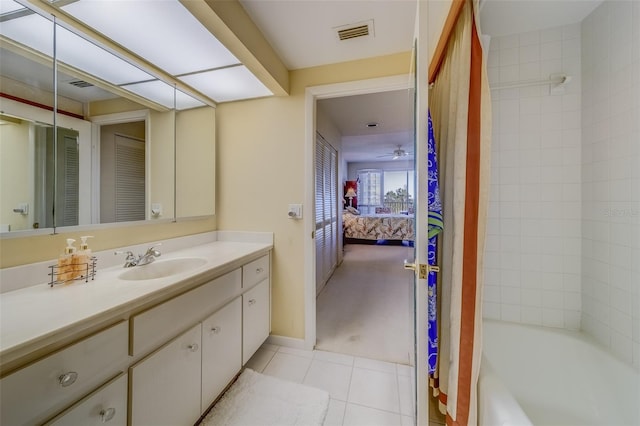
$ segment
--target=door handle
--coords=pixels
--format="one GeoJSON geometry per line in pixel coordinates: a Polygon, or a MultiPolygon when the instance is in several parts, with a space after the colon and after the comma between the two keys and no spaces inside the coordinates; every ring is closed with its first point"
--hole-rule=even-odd
{"type": "Polygon", "coordinates": [[[428,272],[439,272],[439,266],[432,266],[425,264],[416,263],[412,263],[405,259],[404,262],[404,269],[411,270],[418,273],[418,279],[427,279],[428,272]]]}
{"type": "Polygon", "coordinates": [[[404,269],[416,271],[416,264],[414,263],[410,263],[406,258],[403,263],[404,269]]]}

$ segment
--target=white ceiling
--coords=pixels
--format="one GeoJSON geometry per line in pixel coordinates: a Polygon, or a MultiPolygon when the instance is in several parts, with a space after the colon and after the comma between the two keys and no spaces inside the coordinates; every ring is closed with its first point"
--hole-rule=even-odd
{"type": "Polygon", "coordinates": [[[411,0],[267,0],[240,0],[241,4],[281,58],[286,67],[290,70],[408,51],[412,46],[416,8],[416,2],[411,0]],[[364,22],[373,20],[374,35],[340,42],[337,36],[336,28],[364,22]]]}
{"type": "Polygon", "coordinates": [[[342,156],[348,162],[359,162],[389,160],[389,158],[379,158],[379,156],[390,153],[399,146],[406,151],[413,151],[413,116],[414,90],[410,89],[326,99],[318,101],[318,106],[335,125],[343,136],[342,143],[342,156]],[[371,123],[377,123],[376,127],[367,127],[371,123]]]}
{"type": "MultiPolygon", "coordinates": [[[[416,2],[412,0],[353,0],[349,1],[317,0],[241,0],[239,1],[290,70],[410,51],[413,45],[416,10],[416,2]],[[374,35],[339,42],[336,28],[373,20],[374,35]]],[[[400,145],[407,151],[413,151],[413,94],[408,91],[396,91],[329,99],[319,101],[319,107],[323,108],[343,135],[343,155],[346,161],[380,161],[379,155],[390,153],[400,145]],[[375,128],[365,127],[370,121],[380,124],[375,128]]],[[[411,71],[407,63],[407,72],[411,71]]]]}
{"type": "MultiPolygon", "coordinates": [[[[316,0],[239,0],[245,9],[289,69],[295,69],[407,51],[411,48],[414,32],[415,0],[350,0],[344,1],[316,0]],[[334,27],[370,20],[374,21],[375,37],[338,42],[334,27]]],[[[343,134],[343,150],[346,161],[380,161],[379,155],[390,152],[399,144],[406,149],[413,146],[413,114],[411,106],[406,107],[406,92],[388,92],[380,94],[363,95],[323,100],[319,102],[343,134]],[[383,123],[376,129],[367,128],[365,124],[372,121],[383,123]]],[[[600,4],[602,0],[481,0],[481,28],[483,33],[495,36],[524,32],[579,22],[600,4]]],[[[431,0],[439,7],[443,1],[431,0]]]]}

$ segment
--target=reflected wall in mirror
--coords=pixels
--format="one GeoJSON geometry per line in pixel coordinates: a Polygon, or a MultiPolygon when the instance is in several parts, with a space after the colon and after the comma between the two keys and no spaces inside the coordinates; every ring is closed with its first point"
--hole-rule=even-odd
{"type": "Polygon", "coordinates": [[[181,218],[211,215],[215,213],[215,109],[210,107],[195,108],[176,112],[176,217],[181,218]]]}

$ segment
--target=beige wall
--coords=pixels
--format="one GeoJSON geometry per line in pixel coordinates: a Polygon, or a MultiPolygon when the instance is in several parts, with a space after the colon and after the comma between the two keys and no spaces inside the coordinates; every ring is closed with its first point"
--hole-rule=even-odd
{"type": "MultiPolygon", "coordinates": [[[[217,208],[219,229],[231,230],[273,231],[275,235],[272,278],[272,334],[300,339],[304,338],[304,239],[311,237],[304,234],[303,222],[287,219],[288,203],[300,203],[304,200],[305,140],[305,88],[312,86],[410,73],[410,52],[401,54],[292,71],[290,75],[291,93],[289,97],[275,97],[221,104],[216,110],[218,155],[217,162],[217,208]]],[[[303,214],[312,214],[313,206],[304,205],[303,214]]]]}

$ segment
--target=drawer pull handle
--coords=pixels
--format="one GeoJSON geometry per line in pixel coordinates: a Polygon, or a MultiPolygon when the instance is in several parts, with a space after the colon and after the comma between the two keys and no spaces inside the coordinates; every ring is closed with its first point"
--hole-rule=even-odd
{"type": "Polygon", "coordinates": [[[256,299],[251,299],[248,301],[248,305],[251,306],[255,304],[256,303],[256,299]]]}
{"type": "Polygon", "coordinates": [[[78,377],[78,373],[72,371],[67,373],[61,374],[58,378],[59,384],[63,387],[67,387],[73,385],[76,381],[78,377]]]}
{"type": "Polygon", "coordinates": [[[217,326],[212,328],[211,327],[211,332],[214,334],[219,334],[221,331],[221,327],[217,326]]]}
{"type": "Polygon", "coordinates": [[[196,343],[193,343],[189,345],[188,344],[187,349],[188,349],[192,352],[194,352],[198,351],[199,347],[200,346],[196,343]]]}
{"type": "Polygon", "coordinates": [[[262,268],[257,268],[256,270],[256,274],[259,274],[263,272],[265,270],[262,268]]]}
{"type": "Polygon", "coordinates": [[[101,423],[105,423],[111,420],[115,417],[116,412],[115,408],[111,407],[111,408],[104,409],[100,411],[101,423]]]}

